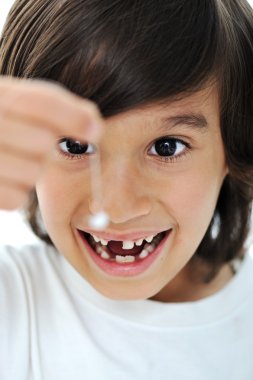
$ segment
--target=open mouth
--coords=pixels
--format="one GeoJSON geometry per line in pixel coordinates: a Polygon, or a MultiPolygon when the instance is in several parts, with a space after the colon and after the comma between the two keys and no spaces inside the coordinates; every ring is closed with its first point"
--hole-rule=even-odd
{"type": "Polygon", "coordinates": [[[158,233],[159,234],[149,236],[143,239],[140,239],[136,241],[115,241],[113,240],[107,241],[83,231],[79,231],[79,232],[89,245],[92,249],[99,257],[107,262],[122,264],[126,264],[135,263],[142,261],[147,258],[153,253],[164,239],[170,230],[158,233]]]}

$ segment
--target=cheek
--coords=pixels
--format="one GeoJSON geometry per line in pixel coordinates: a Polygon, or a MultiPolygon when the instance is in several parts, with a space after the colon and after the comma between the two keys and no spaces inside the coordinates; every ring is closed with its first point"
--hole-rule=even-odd
{"type": "MultiPolygon", "coordinates": [[[[59,170],[54,170],[50,169],[45,173],[37,184],[36,189],[40,208],[42,216],[47,226],[51,226],[53,223],[57,223],[58,227],[70,219],[79,202],[81,197],[80,190],[80,182],[78,182],[70,175],[67,176],[59,170]]],[[[85,186],[83,186],[84,190],[85,186]]]]}
{"type": "Polygon", "coordinates": [[[167,195],[163,198],[166,205],[167,209],[172,216],[179,231],[183,231],[189,233],[193,238],[194,234],[198,234],[200,238],[203,236],[211,221],[216,205],[223,177],[218,175],[212,175],[212,171],[205,170],[198,170],[186,176],[178,177],[176,182],[170,185],[167,195]]]}

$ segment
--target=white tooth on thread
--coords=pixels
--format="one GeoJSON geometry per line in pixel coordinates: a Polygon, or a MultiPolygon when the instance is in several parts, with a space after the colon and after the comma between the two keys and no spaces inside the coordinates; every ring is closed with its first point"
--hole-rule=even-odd
{"type": "Polygon", "coordinates": [[[110,257],[110,256],[107,252],[103,251],[102,250],[101,257],[104,259],[109,259],[110,257]]]}
{"type": "Polygon", "coordinates": [[[116,255],[116,262],[121,263],[128,263],[133,262],[135,261],[135,257],[131,255],[124,256],[118,255],[116,255]]]}
{"type": "Polygon", "coordinates": [[[147,249],[143,249],[139,256],[139,258],[143,259],[143,258],[147,257],[149,253],[147,249]]]}
{"type": "Polygon", "coordinates": [[[140,246],[143,244],[143,240],[145,239],[140,239],[136,241],[135,244],[135,245],[140,246]]]}
{"type": "Polygon", "coordinates": [[[134,246],[134,242],[132,241],[123,241],[122,243],[123,249],[132,249],[134,246]]]}
{"type": "Polygon", "coordinates": [[[102,245],[108,246],[107,245],[108,243],[109,242],[103,239],[100,239],[102,245]]]}
{"type": "Polygon", "coordinates": [[[154,235],[151,235],[146,238],[145,239],[149,244],[153,239],[154,235]]]}

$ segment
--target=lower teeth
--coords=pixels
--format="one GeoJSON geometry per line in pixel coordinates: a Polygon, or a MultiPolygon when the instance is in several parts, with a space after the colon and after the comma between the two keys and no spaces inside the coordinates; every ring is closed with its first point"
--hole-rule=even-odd
{"type": "Polygon", "coordinates": [[[150,252],[146,249],[143,249],[139,256],[141,259],[142,259],[148,256],[150,252]]]}
{"type": "Polygon", "coordinates": [[[135,261],[135,256],[129,255],[126,256],[116,255],[116,262],[121,263],[130,263],[135,261]]]}
{"type": "Polygon", "coordinates": [[[101,256],[103,259],[109,259],[110,257],[110,256],[106,251],[102,251],[101,256]]]}

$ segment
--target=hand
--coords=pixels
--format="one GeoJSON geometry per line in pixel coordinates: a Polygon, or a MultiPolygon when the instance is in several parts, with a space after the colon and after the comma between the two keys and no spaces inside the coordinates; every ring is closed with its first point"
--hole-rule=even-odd
{"type": "Polygon", "coordinates": [[[98,109],[94,103],[76,96],[59,85],[37,80],[31,80],[6,77],[0,77],[0,208],[10,210],[23,206],[27,199],[28,194],[35,185],[47,158],[55,144],[56,139],[60,136],[69,136],[71,127],[71,137],[83,140],[95,141],[99,134],[103,121],[98,109]]]}

